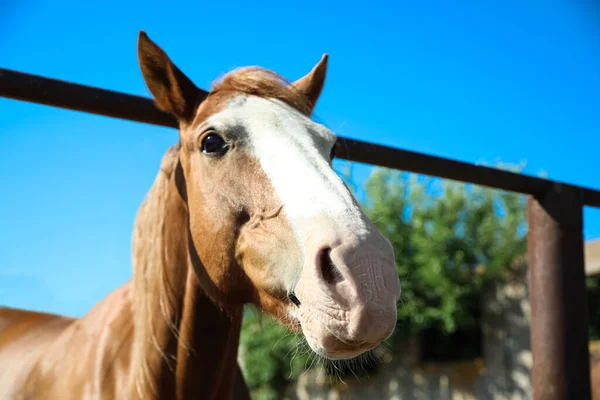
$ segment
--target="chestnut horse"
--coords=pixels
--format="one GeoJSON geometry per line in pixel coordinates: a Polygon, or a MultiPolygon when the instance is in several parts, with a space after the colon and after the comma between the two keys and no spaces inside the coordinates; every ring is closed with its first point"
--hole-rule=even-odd
{"type": "Polygon", "coordinates": [[[236,360],[244,305],[250,303],[293,330],[302,333],[310,347],[321,357],[334,360],[352,359],[375,347],[391,335],[396,325],[400,285],[391,244],[366,216],[331,164],[337,137],[310,117],[323,88],[327,66],[327,55],[305,76],[290,84],[271,71],[256,67],[236,69],[215,82],[207,98],[171,61],[167,55],[141,31],[138,40],[138,58],[144,80],[158,108],[173,115],[179,123],[179,142],[166,152],[155,181],[138,212],[133,233],[133,279],[111,293],[80,319],[9,309],[0,311],[0,398],[5,399],[220,399],[249,397],[236,360]]]}

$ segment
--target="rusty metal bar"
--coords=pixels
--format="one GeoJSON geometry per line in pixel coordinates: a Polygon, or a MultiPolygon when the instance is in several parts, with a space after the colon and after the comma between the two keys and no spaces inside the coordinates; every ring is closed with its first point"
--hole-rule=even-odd
{"type": "MultiPolygon", "coordinates": [[[[139,122],[168,127],[177,127],[174,119],[156,108],[152,99],[43,77],[0,68],[0,96],[20,100],[139,122]]],[[[556,182],[529,176],[463,162],[341,137],[336,156],[344,159],[389,168],[408,171],[510,191],[533,195],[545,193],[556,182]]],[[[580,187],[584,204],[600,208],[600,191],[580,187]]]]}
{"type": "MultiPolygon", "coordinates": [[[[551,181],[489,167],[480,166],[464,162],[376,144],[341,137],[337,155],[347,160],[365,163],[382,167],[407,171],[490,187],[519,193],[532,194],[542,193],[551,185],[551,181]]],[[[600,208],[600,196],[598,204],[600,208]]]]}
{"type": "Polygon", "coordinates": [[[542,196],[528,198],[528,208],[529,296],[531,308],[531,345],[533,357],[532,380],[535,400],[585,400],[591,398],[589,359],[588,310],[585,281],[583,226],[583,195],[578,189],[570,186],[554,185],[542,196]]]}
{"type": "Polygon", "coordinates": [[[38,76],[0,68],[0,96],[25,101],[94,114],[146,123],[174,128],[178,126],[174,118],[156,108],[152,99],[92,87],[38,76]]]}

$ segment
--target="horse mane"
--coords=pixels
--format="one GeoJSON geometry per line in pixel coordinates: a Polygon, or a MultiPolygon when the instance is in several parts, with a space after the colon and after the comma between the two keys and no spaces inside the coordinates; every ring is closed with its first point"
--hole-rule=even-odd
{"type": "Polygon", "coordinates": [[[179,238],[166,238],[171,231],[168,226],[182,221],[174,221],[169,212],[169,204],[172,189],[172,178],[179,160],[179,144],[169,148],[161,160],[160,169],[152,185],[140,207],[135,219],[132,242],[132,249],[135,339],[132,357],[132,379],[139,398],[147,398],[158,393],[153,377],[157,371],[149,360],[157,355],[148,351],[154,347],[162,359],[172,371],[175,355],[164,351],[165,343],[173,339],[164,336],[171,336],[178,340],[178,321],[181,316],[176,314],[181,308],[181,296],[184,291],[187,268],[176,264],[182,261],[175,256],[178,252],[174,247],[185,245],[184,225],[180,227],[182,233],[179,238]],[[165,323],[169,332],[163,332],[165,323]]]}
{"type": "Polygon", "coordinates": [[[235,69],[219,79],[213,82],[209,96],[217,92],[230,91],[234,91],[266,98],[272,98],[282,101],[306,115],[310,115],[312,108],[306,97],[299,91],[285,78],[273,71],[261,67],[253,66],[235,69]]]}

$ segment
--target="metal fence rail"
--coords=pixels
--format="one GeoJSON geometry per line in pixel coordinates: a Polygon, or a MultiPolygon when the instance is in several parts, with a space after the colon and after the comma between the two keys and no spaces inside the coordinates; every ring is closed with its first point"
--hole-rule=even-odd
{"type": "MultiPolygon", "coordinates": [[[[529,295],[531,304],[531,343],[533,358],[532,382],[535,400],[591,399],[588,342],[588,310],[585,282],[583,226],[583,207],[587,205],[600,208],[600,191],[592,189],[491,168],[346,138],[339,138],[337,156],[343,159],[450,179],[529,195],[527,206],[528,210],[529,295]]],[[[178,123],[170,116],[157,109],[152,99],[47,78],[0,68],[0,96],[8,98],[134,121],[175,128],[178,123]]]]}

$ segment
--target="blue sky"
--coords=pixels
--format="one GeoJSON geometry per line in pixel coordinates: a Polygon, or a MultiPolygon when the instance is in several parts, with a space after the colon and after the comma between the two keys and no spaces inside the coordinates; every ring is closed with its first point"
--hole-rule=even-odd
{"type": "MultiPolygon", "coordinates": [[[[306,73],[326,51],[331,55],[328,80],[316,112],[319,119],[341,135],[472,162],[527,162],[526,173],[535,174],[544,169],[550,178],[600,189],[597,155],[600,148],[600,14],[584,2],[550,1],[463,2],[460,7],[443,2],[342,2],[300,1],[278,2],[178,2],[178,7],[166,7],[164,2],[106,0],[102,2],[22,0],[5,2],[0,15],[0,67],[146,96],[149,95],[139,72],[136,55],[137,32],[143,28],[199,86],[207,88],[213,79],[237,66],[260,65],[274,70],[293,80],[306,73]]],[[[0,98],[0,222],[0,304],[79,316],[130,276],[130,238],[135,212],[156,175],[160,158],[177,137],[174,130],[9,100],[0,98]]],[[[585,238],[600,237],[600,211],[585,209],[585,238]]],[[[367,168],[360,169],[357,178],[366,176],[367,168]]]]}

